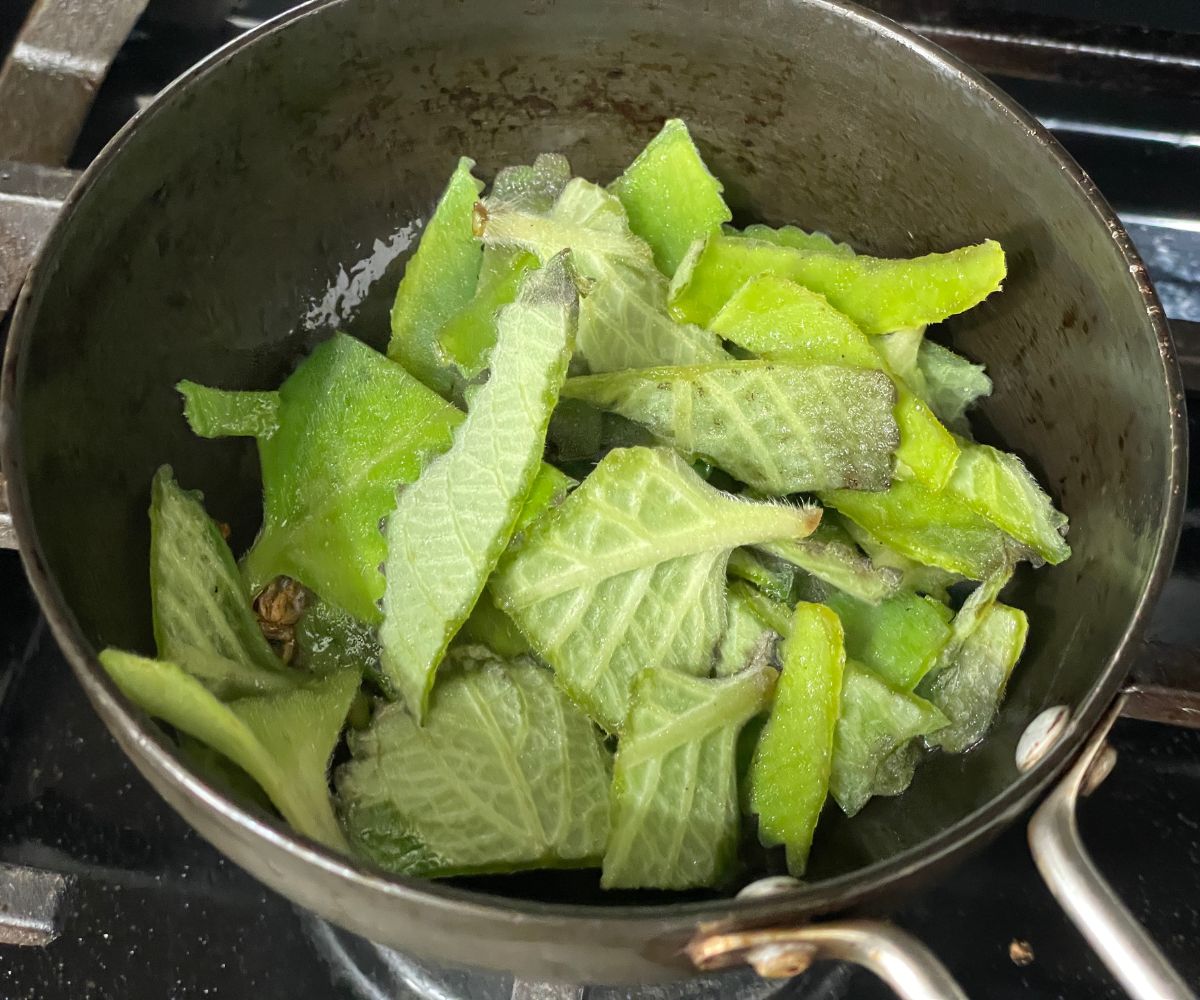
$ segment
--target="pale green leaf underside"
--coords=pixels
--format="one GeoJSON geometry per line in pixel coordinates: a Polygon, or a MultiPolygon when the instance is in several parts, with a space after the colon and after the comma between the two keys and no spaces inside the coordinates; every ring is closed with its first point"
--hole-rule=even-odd
{"type": "Polygon", "coordinates": [[[607,888],[686,888],[716,885],[726,876],[736,851],[739,815],[735,761],[736,740],[742,725],[769,705],[777,674],[773,667],[764,666],[722,679],[693,678],[667,670],[647,670],[638,677],[628,722],[619,747],[612,788],[612,830],[605,853],[601,884],[607,888]]]}
{"type": "Polygon", "coordinates": [[[773,658],[779,635],[761,620],[754,610],[753,605],[741,591],[731,588],[727,591],[727,625],[717,650],[713,674],[718,677],[730,676],[748,668],[759,666],[768,662],[773,658]]]}
{"type": "Polygon", "coordinates": [[[536,649],[555,669],[564,688],[606,731],[617,731],[623,722],[632,678],[643,668],[660,666],[696,675],[709,672],[713,652],[725,626],[725,567],[730,550],[741,545],[807,535],[815,525],[820,513],[798,507],[742,501],[708,486],[676,453],[665,450],[636,448],[611,451],[563,505],[535,526],[526,542],[503,560],[490,586],[502,608],[511,615],[536,649]]]}
{"type": "Polygon", "coordinates": [[[581,303],[577,347],[592,372],[601,372],[663,364],[692,364],[726,357],[715,336],[690,325],[675,323],[667,313],[667,280],[654,266],[649,246],[631,232],[622,206],[615,196],[596,185],[578,178],[568,182],[549,213],[537,214],[490,201],[482,235],[486,246],[513,247],[533,252],[544,262],[568,247],[579,273],[594,283],[581,303]]]}
{"type": "Polygon", "coordinates": [[[733,361],[717,364],[649,368],[569,379],[563,390],[563,397],[581,399],[636,421],[685,454],[705,458],[754,489],[774,495],[838,488],[881,490],[887,487],[899,436],[893,412],[896,396],[892,381],[882,372],[828,365],[802,365],[757,361],[733,361]]]}
{"type": "MultiPolygon", "coordinates": [[[[204,509],[197,494],[180,489],[167,465],[159,469],[152,482],[150,515],[151,529],[150,576],[154,631],[159,656],[172,660],[185,654],[233,662],[237,673],[268,675],[264,683],[279,675],[282,666],[261,632],[250,606],[249,596],[227,544],[204,509]]],[[[219,662],[212,665],[221,673],[219,662]]]]}
{"type": "Polygon", "coordinates": [[[388,519],[384,619],[380,631],[384,675],[418,719],[422,718],[437,665],[451,638],[469,614],[516,526],[517,518],[540,464],[546,430],[571,354],[577,318],[578,296],[565,254],[528,276],[516,302],[501,313],[488,382],[478,391],[450,450],[430,463],[415,484],[401,491],[395,512],[388,519]]]}
{"type": "Polygon", "coordinates": [[[404,874],[436,876],[594,863],[602,855],[609,828],[609,758],[597,729],[559,692],[549,672],[525,660],[506,664],[483,651],[466,649],[453,653],[433,695],[426,723],[420,727],[398,704],[381,707],[367,730],[351,735],[353,760],[337,772],[338,793],[350,838],[380,864],[404,874]]]}
{"type": "Polygon", "coordinates": [[[917,364],[925,384],[925,392],[923,396],[936,414],[947,426],[961,434],[969,430],[965,415],[967,410],[979,400],[991,394],[993,385],[984,368],[928,339],[923,339],[918,353],[917,364]]]}
{"type": "Polygon", "coordinates": [[[326,778],[328,764],[359,682],[357,670],[344,670],[312,685],[285,692],[245,698],[224,704],[176,664],[145,658],[109,648],[100,654],[100,661],[122,692],[150,715],[159,718],[223,754],[256,780],[285,819],[299,832],[328,846],[344,850],[346,845],[331,805],[326,778]]]}

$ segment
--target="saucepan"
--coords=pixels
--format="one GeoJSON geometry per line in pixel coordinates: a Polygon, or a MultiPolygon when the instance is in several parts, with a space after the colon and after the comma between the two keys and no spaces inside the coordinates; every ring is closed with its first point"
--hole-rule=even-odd
{"type": "Polygon", "coordinates": [[[1112,765],[1104,734],[1118,712],[1186,716],[1187,696],[1158,683],[1123,689],[1134,661],[1149,658],[1141,633],[1173,558],[1183,500],[1186,446],[1182,391],[1170,336],[1147,276],[1114,214],[1056,141],[987,82],[939,49],[866,10],[825,0],[488,0],[316,0],[246,34],[179,78],[114,139],[75,186],[18,299],[3,367],[3,461],[18,547],[46,617],[85,690],[123,749],[173,807],[232,860],[299,904],[372,940],[434,960],[510,970],[527,979],[602,983],[657,982],[746,961],[768,976],[792,973],[816,958],[838,956],[870,964],[907,996],[959,996],[930,953],[877,917],[905,890],[948,869],[1042,799],[1030,832],[1036,856],[1053,889],[1122,981],[1138,996],[1186,996],[1187,990],[1091,867],[1074,830],[1073,801],[1112,765]],[[967,755],[932,757],[903,797],[876,800],[854,820],[825,817],[805,884],[757,883],[738,896],[605,898],[564,876],[444,884],[398,878],[318,847],[202,780],[159,729],[116,692],[95,660],[101,646],[150,649],[146,506],[152,471],[166,460],[245,547],[261,507],[254,453],[243,441],[200,441],[187,431],[173,386],[181,377],[230,388],[274,387],[313,345],[341,327],[381,348],[403,256],[460,153],[471,153],[484,173],[553,149],[590,178],[612,177],[670,115],[687,119],[739,218],[803,223],[881,255],[908,256],[996,237],[1010,255],[1006,289],[936,334],[988,368],[996,389],[981,411],[987,435],[1023,455],[1071,518],[1072,560],[1013,582],[1031,622],[1030,644],[990,737],[967,755]]]}

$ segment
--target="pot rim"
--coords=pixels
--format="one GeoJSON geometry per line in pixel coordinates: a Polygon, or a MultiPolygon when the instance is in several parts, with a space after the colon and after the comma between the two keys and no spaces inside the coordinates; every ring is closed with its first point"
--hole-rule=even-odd
{"type": "Polygon", "coordinates": [[[985,98],[1048,153],[1084,197],[1098,223],[1104,225],[1138,287],[1157,344],[1170,419],[1170,469],[1163,486],[1167,514],[1159,528],[1151,569],[1126,629],[1078,707],[1064,735],[1037,765],[1014,779],[1002,793],[925,842],[895,856],[775,898],[625,905],[548,903],[495,895],[427,880],[389,874],[365,861],[346,857],[293,832],[284,822],[245,809],[194,774],[159,727],[120,693],[104,671],[48,568],[35,530],[24,478],[16,396],[24,348],[33,333],[38,313],[31,303],[65,242],[66,221],[104,173],[118,166],[121,152],[142,123],[173,110],[194,83],[221,69],[241,52],[301,20],[355,0],[310,0],[236,37],[181,74],[126,123],[87,168],[70,195],[18,297],[5,352],[0,387],[0,468],[7,470],[10,507],[24,567],[54,635],[91,702],[136,765],[177,786],[264,847],[274,847],[361,890],[458,911],[579,922],[618,919],[654,925],[692,923],[707,917],[743,923],[783,919],[799,910],[818,913],[850,908],[888,887],[901,885],[978,847],[1028,808],[1074,757],[1115,696],[1171,567],[1181,528],[1187,472],[1187,430],[1182,381],[1165,316],[1141,260],[1116,215],[1084,171],[1041,124],[983,76],[951,54],[886,17],[842,0],[793,0],[789,2],[819,8],[899,44],[938,73],[955,78],[959,86],[985,98]]]}

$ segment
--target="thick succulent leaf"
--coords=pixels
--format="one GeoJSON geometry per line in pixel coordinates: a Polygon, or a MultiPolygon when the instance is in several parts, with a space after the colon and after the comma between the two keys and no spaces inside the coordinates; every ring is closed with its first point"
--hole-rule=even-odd
{"type": "Polygon", "coordinates": [[[819,232],[810,232],[793,225],[787,225],[773,228],[762,224],[751,224],[739,233],[726,231],[728,235],[739,235],[745,238],[808,251],[821,251],[847,257],[854,256],[855,252],[849,244],[836,242],[826,234],[819,232]]]}
{"type": "Polygon", "coordinates": [[[706,326],[734,293],[750,278],[767,273],[787,278],[818,292],[868,334],[880,334],[937,322],[976,305],[999,288],[1007,270],[1001,245],[991,240],[945,253],[934,253],[914,259],[898,260],[808,250],[717,234],[692,248],[671,281],[670,303],[673,314],[680,320],[706,326]]]}
{"type": "Polygon", "coordinates": [[[1028,630],[1028,621],[1023,611],[996,602],[984,612],[975,628],[950,662],[922,684],[920,693],[943,712],[950,724],[926,737],[926,743],[952,753],[964,752],[982,739],[990,725],[1003,698],[1007,682],[1023,650],[1028,630]]]}
{"type": "MultiPolygon", "coordinates": [[[[378,623],[385,579],[379,569],[387,553],[379,522],[395,507],[395,486],[414,482],[428,461],[448,448],[464,414],[437,396],[404,369],[353,338],[339,334],[316,348],[279,389],[278,425],[273,434],[258,439],[264,498],[263,527],[241,566],[250,592],[255,594],[279,575],[291,576],[364,623],[378,623]]],[[[527,522],[564,495],[572,481],[550,466],[543,466],[522,518],[527,522]]]]}
{"type": "Polygon", "coordinates": [[[841,525],[824,517],[820,526],[807,538],[797,541],[770,543],[760,547],[766,552],[795,566],[824,583],[868,604],[877,604],[897,591],[902,581],[902,573],[889,567],[876,565],[858,549],[841,525]]]}
{"type": "Polygon", "coordinates": [[[846,657],[841,623],[830,609],[802,602],[796,606],[790,634],[783,645],[783,667],[772,710],[758,743],[750,772],[750,803],[758,816],[759,837],[766,846],[785,845],[789,871],[798,877],[804,873],[815,828],[828,793],[846,657]]]}
{"type": "Polygon", "coordinates": [[[991,395],[992,383],[984,368],[934,342],[924,339],[919,348],[917,363],[925,384],[925,400],[944,423],[957,433],[965,435],[969,430],[965,412],[981,399],[991,395]]]}
{"type": "Polygon", "coordinates": [[[630,230],[624,209],[616,196],[589,182],[575,178],[564,189],[549,213],[539,214],[488,200],[481,227],[484,242],[488,247],[513,248],[534,252],[544,262],[568,247],[579,273],[594,283],[581,303],[577,348],[591,371],[600,372],[667,364],[691,364],[725,358],[714,334],[672,320],[666,310],[667,282],[654,266],[650,247],[630,230]]]}
{"type": "Polygon", "coordinates": [[[921,597],[910,591],[902,591],[876,605],[867,604],[838,591],[831,591],[824,600],[838,615],[844,627],[847,655],[869,668],[894,687],[903,691],[911,691],[934,666],[950,638],[952,613],[946,606],[932,599],[921,597]]]}
{"type": "Polygon", "coordinates": [[[1052,501],[1017,456],[984,445],[965,444],[948,487],[971,509],[986,518],[1035,552],[1048,563],[1059,564],[1070,556],[1071,550],[1064,538],[1068,525],[1068,518],[1055,508],[1052,501]]]}
{"type": "Polygon", "coordinates": [[[601,885],[607,888],[650,888],[683,889],[717,885],[726,877],[736,855],[739,819],[735,750],[741,726],[768,707],[776,681],[776,670],[767,665],[729,677],[716,679],[695,678],[664,669],[646,670],[638,676],[615,763],[612,790],[612,829],[604,857],[601,885]]]}
{"type": "Polygon", "coordinates": [[[603,852],[609,829],[610,758],[599,732],[558,690],[550,673],[527,660],[505,663],[484,650],[464,648],[454,650],[433,694],[426,723],[419,726],[398,704],[380,706],[367,730],[350,734],[351,759],[336,774],[338,797],[350,840],[381,866],[406,875],[441,876],[595,864],[603,852]]]}
{"type": "Polygon", "coordinates": [[[565,398],[581,399],[643,424],[657,437],[687,455],[707,459],[737,479],[764,493],[775,495],[846,487],[865,490],[886,489],[899,436],[893,413],[895,388],[884,373],[827,365],[798,365],[758,361],[730,361],[718,364],[650,368],[569,379],[562,392],[565,398]]]}
{"type": "Polygon", "coordinates": [[[360,680],[357,670],[344,670],[307,687],[222,703],[198,681],[172,662],[153,660],[109,648],[100,654],[100,661],[123,694],[147,712],[218,751],[256,780],[282,815],[300,833],[333,848],[346,849],[345,841],[331,806],[326,774],[331,756],[360,680]]]}
{"type": "Polygon", "coordinates": [[[279,425],[279,393],[272,391],[232,391],[210,388],[185,379],[175,386],[184,398],[185,404],[184,414],[192,431],[201,437],[214,438],[232,436],[269,437],[279,425]]]}
{"type": "Polygon", "coordinates": [[[739,500],[707,485],[676,453],[663,450],[637,448],[612,450],[565,503],[535,525],[524,543],[504,557],[490,586],[500,605],[517,623],[537,651],[554,668],[564,689],[607,731],[617,731],[626,715],[631,680],[643,668],[656,666],[697,675],[709,672],[714,649],[725,627],[725,570],[729,552],[738,546],[807,535],[818,518],[809,509],[739,500]]]}
{"type": "Polygon", "coordinates": [[[151,486],[150,582],[154,633],[159,655],[165,659],[196,661],[219,688],[226,684],[218,678],[234,670],[249,677],[260,672],[268,686],[284,669],[264,636],[251,609],[250,598],[226,542],[205,511],[199,494],[179,488],[168,465],[158,469],[151,486]],[[221,666],[221,661],[232,661],[233,667],[221,666]]]}
{"type": "Polygon", "coordinates": [[[873,536],[910,559],[980,581],[1011,559],[1013,544],[1006,534],[989,521],[973,511],[958,497],[948,490],[935,494],[912,480],[896,480],[885,493],[869,493],[847,490],[827,491],[821,494],[821,500],[858,524],[873,536]]]}
{"type": "Polygon", "coordinates": [[[774,630],[764,623],[754,608],[752,599],[746,595],[745,588],[734,585],[727,590],[727,624],[717,649],[714,665],[714,676],[725,677],[771,662],[779,636],[774,630]]]}
{"type": "Polygon", "coordinates": [[[730,578],[746,580],[772,599],[792,604],[792,593],[796,577],[796,569],[790,562],[773,557],[765,552],[751,549],[738,549],[730,554],[727,571],[730,578]]]}
{"type": "Polygon", "coordinates": [[[438,333],[437,348],[439,358],[455,369],[467,382],[476,379],[486,367],[497,337],[497,318],[500,310],[514,301],[527,273],[537,267],[538,261],[534,255],[522,252],[487,251],[494,256],[503,256],[506,266],[497,265],[489,269],[486,278],[482,273],[474,296],[449,318],[438,333]]]}
{"type": "MultiPolygon", "coordinates": [[[[898,581],[899,587],[934,597],[943,604],[950,604],[949,588],[965,579],[962,575],[935,567],[922,564],[885,545],[862,527],[832,510],[826,510],[821,526],[835,526],[843,531],[866,553],[873,566],[890,575],[891,579],[898,581]]],[[[862,595],[842,586],[840,588],[862,600],[862,595]]]]}
{"type": "Polygon", "coordinates": [[[357,620],[336,606],[316,598],[308,606],[294,628],[298,656],[297,665],[318,676],[326,676],[339,671],[352,668],[380,683],[381,673],[380,664],[381,650],[376,628],[357,620]]]}
{"type": "Polygon", "coordinates": [[[656,265],[667,277],[673,273],[694,240],[706,236],[732,217],[722,197],[723,186],[705,165],[683,121],[670,118],[629,166],[610,186],[610,190],[619,198],[627,213],[631,230],[651,246],[656,265]]]}
{"type": "Polygon", "coordinates": [[[452,377],[437,352],[437,336],[446,321],[471,300],[475,293],[481,262],[481,247],[473,232],[473,210],[483,185],[471,175],[472,160],[461,158],[422,235],[417,249],[406,265],[391,312],[391,337],[387,355],[401,364],[424,384],[446,397],[452,389],[452,377]]]}
{"type": "MultiPolygon", "coordinates": [[[[847,365],[884,371],[896,384],[897,393],[894,413],[898,426],[897,471],[916,478],[935,491],[945,487],[960,451],[954,439],[891,364],[888,347],[905,333],[869,339],[850,319],[829,304],[824,296],[786,279],[766,273],[748,281],[729,300],[710,324],[710,329],[740,347],[766,359],[795,363],[847,365]]],[[[915,359],[915,343],[911,352],[915,359]]]]}
{"type": "Polygon", "coordinates": [[[401,696],[418,721],[423,718],[437,667],[452,637],[469,615],[499,557],[515,532],[518,516],[540,465],[546,430],[573,350],[579,298],[566,253],[529,275],[515,303],[502,312],[489,381],[476,393],[450,450],[432,461],[414,485],[402,490],[387,523],[386,585],[380,634],[384,675],[390,689],[401,696]]]}
{"type": "Polygon", "coordinates": [[[847,816],[854,816],[875,794],[894,794],[898,784],[908,785],[897,780],[903,760],[891,756],[906,747],[917,737],[934,732],[947,724],[948,720],[936,706],[915,695],[893,688],[867,668],[848,659],[843,678],[840,716],[836,728],[829,790],[847,816]]]}

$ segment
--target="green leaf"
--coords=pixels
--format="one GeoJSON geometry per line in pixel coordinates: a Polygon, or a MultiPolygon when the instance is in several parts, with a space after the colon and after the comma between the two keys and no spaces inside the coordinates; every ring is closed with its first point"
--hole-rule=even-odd
{"type": "Polygon", "coordinates": [[[792,625],[792,609],[789,605],[765,595],[761,591],[742,582],[737,582],[730,585],[728,589],[729,595],[745,605],[761,622],[779,635],[786,638],[790,634],[792,625]]]}
{"type": "Polygon", "coordinates": [[[749,549],[736,549],[731,553],[727,567],[727,572],[730,577],[748,581],[765,594],[775,600],[790,604],[796,574],[794,568],[788,561],[777,559],[767,554],[749,549]]]}
{"type": "Polygon", "coordinates": [[[1003,698],[1008,680],[1023,650],[1028,630],[1027,616],[1018,609],[996,602],[985,611],[976,628],[963,644],[951,662],[923,683],[920,693],[940,709],[949,720],[949,725],[926,737],[926,743],[952,753],[962,753],[982,739],[990,725],[1003,698]]]}
{"type": "MultiPolygon", "coordinates": [[[[960,450],[955,440],[898,374],[892,360],[907,364],[893,348],[905,333],[869,339],[851,320],[829,304],[825,297],[784,278],[765,273],[746,282],[728,301],[710,324],[710,329],[735,344],[769,360],[797,363],[847,365],[884,371],[895,383],[897,391],[894,413],[898,427],[897,473],[917,478],[929,488],[938,491],[947,484],[960,450]]],[[[915,360],[915,341],[910,352],[915,360]]]]}
{"type": "Polygon", "coordinates": [[[250,605],[250,599],[226,542],[205,511],[199,494],[180,489],[169,466],[159,467],[151,486],[150,580],[154,635],[159,655],[165,659],[187,658],[202,668],[200,673],[221,689],[230,682],[243,687],[256,674],[265,674],[262,683],[268,685],[283,672],[283,666],[262,633],[250,605]]]}
{"type": "MultiPolygon", "coordinates": [[[[474,380],[485,369],[497,336],[497,315],[500,310],[514,301],[527,273],[537,267],[537,258],[530,253],[504,254],[507,266],[490,269],[485,281],[483,274],[473,297],[448,319],[439,332],[437,342],[438,357],[455,368],[466,381],[474,380]]],[[[488,251],[494,254],[505,253],[501,251],[488,251]]]]}
{"type": "Polygon", "coordinates": [[[503,204],[509,208],[536,213],[545,213],[549,211],[571,178],[571,168],[566,156],[554,153],[544,153],[538,155],[532,165],[516,165],[501,169],[495,178],[489,198],[493,204],[503,204]]]}
{"type": "Polygon", "coordinates": [[[797,541],[770,543],[760,547],[768,554],[788,562],[821,581],[861,601],[875,605],[899,590],[902,577],[897,570],[875,564],[859,550],[841,527],[823,517],[821,525],[807,538],[797,541]]]}
{"type": "Polygon", "coordinates": [[[651,368],[569,379],[563,388],[563,397],[585,400],[643,424],[657,437],[690,456],[704,458],[753,488],[774,495],[846,487],[876,491],[887,487],[898,438],[892,411],[895,400],[894,386],[883,373],[825,365],[797,365],[758,361],[729,361],[719,364],[651,368]]]}
{"type": "Polygon", "coordinates": [[[953,614],[943,604],[908,591],[902,591],[873,606],[834,590],[827,595],[824,602],[837,613],[844,627],[847,655],[865,665],[894,687],[903,691],[911,691],[934,666],[951,636],[950,621],[953,614]]]}
{"type": "Polygon", "coordinates": [[[920,346],[924,342],[925,326],[917,326],[881,335],[871,340],[874,346],[894,376],[904,382],[912,391],[923,399],[927,396],[923,374],[918,365],[920,346]]]}
{"type": "Polygon", "coordinates": [[[497,606],[489,588],[485,588],[470,615],[460,628],[454,640],[454,645],[484,646],[501,658],[512,659],[524,655],[532,654],[533,650],[514,622],[497,606]]]}
{"type": "Polygon", "coordinates": [[[713,886],[725,878],[736,855],[739,821],[735,752],[738,734],[744,724],[768,706],[776,682],[776,670],[766,665],[728,678],[702,679],[662,669],[646,670],[638,676],[615,764],[612,788],[612,828],[604,858],[601,885],[606,888],[655,888],[678,889],[713,886]]]}
{"type": "Polygon", "coordinates": [[[706,236],[732,217],[722,197],[723,186],[705,165],[683,121],[670,118],[625,171],[609,186],[627,211],[631,230],[652,247],[656,265],[667,276],[672,275],[694,239],[706,236]]]}
{"type": "Polygon", "coordinates": [[[974,512],[959,498],[947,490],[940,493],[930,492],[912,480],[896,480],[885,493],[869,493],[847,490],[825,491],[821,496],[822,501],[858,524],[873,536],[910,559],[980,581],[1011,558],[1012,544],[1007,535],[989,521],[974,512]]]}
{"type": "MultiPolygon", "coordinates": [[[[279,574],[292,577],[359,620],[374,625],[381,617],[377,604],[385,589],[381,570],[387,545],[379,529],[381,519],[395,507],[395,486],[414,482],[428,461],[448,448],[464,414],[437,396],[404,369],[353,338],[339,334],[316,348],[279,389],[278,429],[258,441],[264,496],[264,517],[259,536],[243,560],[242,571],[251,593],[257,593],[279,574]]],[[[522,519],[527,522],[564,494],[572,481],[550,466],[543,466],[522,519]]]]}
{"type": "MultiPolygon", "coordinates": [[[[830,509],[826,511],[822,521],[822,527],[835,524],[841,529],[866,553],[872,565],[882,572],[891,574],[890,579],[898,581],[899,587],[934,597],[943,604],[950,604],[949,587],[966,579],[959,574],[917,562],[885,545],[859,525],[830,509]]],[[[862,600],[864,596],[846,587],[840,588],[862,600]]]]}
{"type": "Polygon", "coordinates": [[[326,776],[329,761],[360,679],[357,670],[344,670],[315,684],[285,692],[245,698],[224,704],[173,662],[152,660],[110,648],[101,652],[99,660],[123,694],[149,714],[217,750],[255,779],[291,826],[300,833],[333,848],[345,851],[346,845],[331,806],[326,776]]]}
{"type": "Polygon", "coordinates": [[[746,596],[746,588],[734,585],[727,590],[727,624],[718,646],[714,666],[714,675],[718,677],[730,676],[743,670],[757,667],[771,661],[779,635],[765,623],[755,611],[752,599],[746,596]]]}
{"type": "Polygon", "coordinates": [[[383,867],[407,875],[440,876],[594,864],[603,852],[609,829],[609,757],[599,733],[557,689],[549,672],[525,660],[506,664],[483,650],[455,649],[434,692],[425,724],[419,726],[399,704],[381,706],[367,730],[349,736],[353,760],[337,771],[338,794],[350,840],[383,867]]]}
{"type": "Polygon", "coordinates": [[[278,428],[279,396],[278,392],[230,391],[207,387],[184,379],[175,386],[185,399],[185,416],[193,432],[204,439],[233,436],[268,437],[278,428]]]}
{"type": "Polygon", "coordinates": [[[750,773],[750,803],[758,818],[759,837],[766,846],[785,845],[789,872],[799,877],[804,871],[818,819],[828,793],[846,657],[841,623],[833,612],[819,605],[802,603],[796,606],[790,634],[783,647],[783,667],[770,716],[758,743],[750,773]]]}
{"type": "Polygon", "coordinates": [[[611,451],[572,495],[553,513],[536,524],[524,544],[506,555],[490,585],[499,604],[517,623],[537,651],[553,667],[563,688],[607,731],[617,731],[625,717],[632,678],[645,667],[662,667],[695,675],[708,673],[714,649],[725,627],[725,571],[729,552],[742,545],[805,535],[816,525],[812,511],[780,504],[749,503],[711,488],[674,452],[633,447],[611,451]]]}
{"type": "Polygon", "coordinates": [[[670,302],[673,314],[680,320],[706,326],[734,293],[751,277],[768,273],[794,281],[822,295],[868,334],[878,334],[938,322],[975,305],[999,289],[1006,272],[1004,253],[999,244],[990,240],[946,253],[935,253],[909,260],[879,259],[863,255],[847,256],[821,250],[815,251],[715,234],[702,244],[695,244],[671,281],[670,302]]]}
{"type": "Polygon", "coordinates": [[[211,650],[173,643],[170,659],[222,701],[255,695],[288,691],[298,686],[304,679],[302,675],[294,671],[282,669],[282,663],[277,660],[275,668],[267,670],[242,660],[229,659],[211,650]]]}
{"type": "Polygon", "coordinates": [[[979,400],[992,394],[992,383],[982,365],[977,365],[932,341],[922,340],[917,358],[917,365],[923,377],[926,389],[924,397],[938,417],[955,432],[965,435],[969,430],[965,412],[979,400]]]}
{"type": "Polygon", "coordinates": [[[443,325],[474,296],[480,269],[481,249],[473,231],[473,211],[483,185],[470,174],[473,161],[464,157],[459,162],[421,237],[417,250],[407,263],[391,312],[391,337],[387,356],[404,365],[409,372],[430,388],[445,396],[452,390],[452,380],[436,351],[436,339],[443,325]]]}
{"type": "Polygon", "coordinates": [[[566,253],[529,275],[516,301],[500,315],[498,340],[491,358],[491,378],[477,393],[449,451],[431,462],[414,485],[402,490],[387,524],[386,586],[380,635],[384,675],[390,688],[402,697],[418,722],[424,717],[436,670],[449,642],[470,613],[498,559],[514,533],[520,511],[539,468],[548,423],[571,356],[578,317],[578,295],[566,253]]]}
{"type": "Polygon", "coordinates": [[[889,758],[912,742],[916,737],[933,732],[946,725],[948,720],[936,706],[913,694],[897,690],[866,668],[852,660],[848,660],[843,678],[841,712],[836,728],[830,784],[830,792],[848,817],[855,815],[874,794],[888,794],[901,783],[908,762],[903,758],[889,758]]]}
{"type": "Polygon", "coordinates": [[[1017,456],[983,445],[965,443],[948,488],[969,507],[1027,546],[1052,565],[1061,563],[1071,555],[1071,549],[1064,539],[1069,519],[1055,508],[1052,501],[1017,456]]]}
{"type": "Polygon", "coordinates": [[[316,597],[308,606],[295,626],[298,665],[317,676],[327,676],[351,667],[379,683],[381,650],[376,629],[358,620],[335,606],[316,597]]]}
{"type": "Polygon", "coordinates": [[[601,372],[663,364],[689,364],[725,358],[714,334],[672,321],[666,310],[667,281],[654,266],[649,246],[631,232],[621,201],[600,187],[578,178],[568,182],[549,213],[539,214],[488,201],[482,229],[485,246],[515,248],[535,253],[544,262],[568,247],[579,273],[594,283],[581,302],[577,347],[591,372],[601,372]]]}
{"type": "Polygon", "coordinates": [[[979,585],[968,595],[951,621],[950,635],[933,670],[935,674],[953,661],[976,630],[985,616],[995,604],[1001,592],[1011,579],[1015,567],[1011,557],[987,575],[979,585]]]}
{"type": "Polygon", "coordinates": [[[810,251],[821,251],[847,257],[855,256],[853,248],[847,244],[837,242],[824,233],[806,231],[794,225],[790,225],[774,228],[761,224],[750,224],[741,233],[733,232],[727,235],[739,235],[749,239],[810,251]]]}

